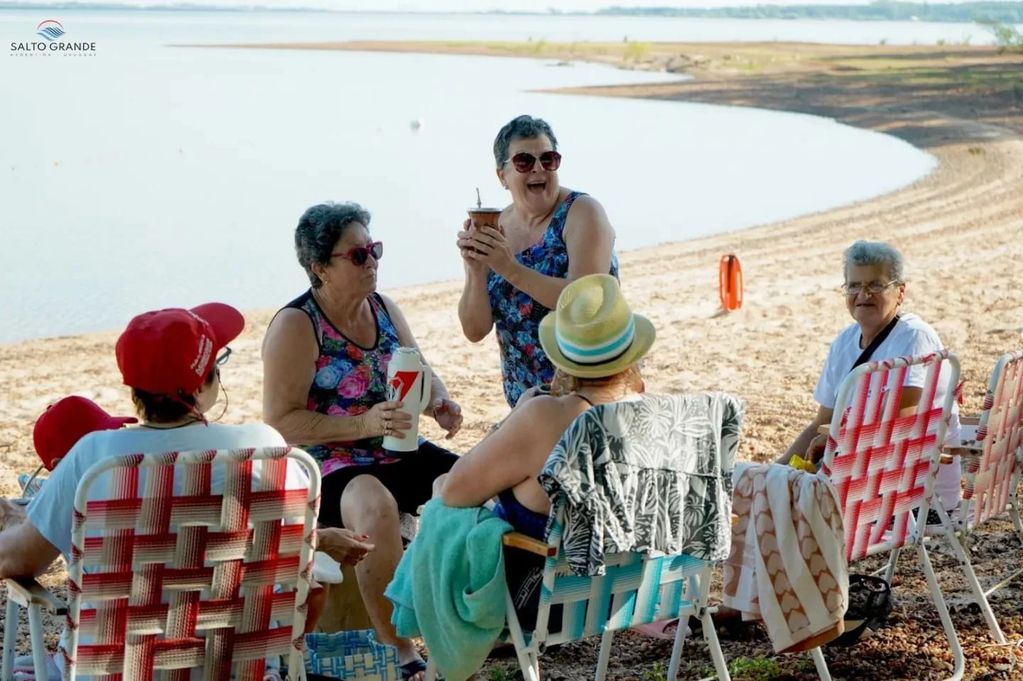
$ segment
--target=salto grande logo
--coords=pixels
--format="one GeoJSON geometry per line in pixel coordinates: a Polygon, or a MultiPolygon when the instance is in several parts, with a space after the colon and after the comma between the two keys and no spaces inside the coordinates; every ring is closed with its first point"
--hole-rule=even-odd
{"type": "Polygon", "coordinates": [[[67,32],[62,23],[54,19],[45,19],[36,25],[36,35],[43,39],[28,42],[22,41],[10,41],[10,55],[22,57],[81,56],[94,56],[96,52],[96,43],[92,41],[66,41],[62,39],[66,36],[67,32]]]}
{"type": "Polygon", "coordinates": [[[51,42],[56,40],[65,34],[63,27],[57,20],[48,19],[41,22],[37,25],[37,35],[51,42]]]}

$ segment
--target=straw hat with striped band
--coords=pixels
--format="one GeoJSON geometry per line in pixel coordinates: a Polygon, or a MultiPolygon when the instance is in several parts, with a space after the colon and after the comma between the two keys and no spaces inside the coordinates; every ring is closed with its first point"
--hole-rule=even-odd
{"type": "Polygon", "coordinates": [[[582,378],[601,378],[619,373],[638,361],[648,352],[655,338],[655,329],[648,319],[631,311],[620,290],[617,280],[608,274],[594,274],[582,277],[565,287],[559,297],[556,309],[546,315],[539,327],[540,344],[553,365],[574,376],[582,378]]]}

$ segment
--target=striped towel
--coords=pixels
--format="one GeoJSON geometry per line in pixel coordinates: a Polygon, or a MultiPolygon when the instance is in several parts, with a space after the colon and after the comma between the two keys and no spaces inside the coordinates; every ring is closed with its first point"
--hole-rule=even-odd
{"type": "Polygon", "coordinates": [[[725,606],[742,611],[745,619],[762,619],[776,652],[798,650],[820,644],[842,633],[842,621],[848,602],[848,570],[843,547],[843,525],[836,494],[829,480],[820,474],[811,474],[782,464],[736,464],[734,475],[732,549],[724,567],[723,600],[725,606]]]}

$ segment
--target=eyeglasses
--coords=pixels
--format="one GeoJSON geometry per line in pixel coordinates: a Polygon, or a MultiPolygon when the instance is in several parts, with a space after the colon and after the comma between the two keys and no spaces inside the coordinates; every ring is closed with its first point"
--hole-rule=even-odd
{"type": "Polygon", "coordinates": [[[876,281],[870,282],[865,284],[860,282],[848,283],[842,285],[841,289],[844,295],[851,297],[859,295],[863,291],[871,295],[877,295],[882,293],[892,286],[900,284],[901,282],[894,280],[887,283],[883,283],[876,281]]]}
{"type": "Polygon", "coordinates": [[[511,161],[515,169],[520,173],[527,173],[532,171],[535,166],[535,163],[539,160],[543,169],[547,171],[557,171],[561,162],[562,156],[559,152],[551,150],[541,153],[538,157],[528,152],[519,152],[504,162],[511,161]]]}
{"type": "Polygon", "coordinates": [[[229,347],[224,347],[222,353],[216,357],[215,362],[215,366],[218,368],[222,366],[227,363],[232,353],[232,349],[229,347]]]}
{"type": "Polygon", "coordinates": [[[360,266],[366,263],[370,255],[376,260],[380,260],[383,252],[383,244],[379,241],[375,241],[363,246],[354,247],[346,252],[334,252],[330,254],[330,258],[339,257],[350,260],[355,266],[360,266]]]}

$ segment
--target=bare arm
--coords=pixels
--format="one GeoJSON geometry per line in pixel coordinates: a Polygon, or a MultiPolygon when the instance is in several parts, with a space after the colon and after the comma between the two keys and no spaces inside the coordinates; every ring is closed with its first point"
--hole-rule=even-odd
{"type": "Polygon", "coordinates": [[[383,426],[375,423],[378,419],[371,417],[372,411],[356,416],[330,416],[307,409],[308,394],[314,378],[319,349],[310,320],[303,311],[295,309],[283,309],[272,321],[264,339],[262,353],[264,368],[263,403],[263,420],[280,432],[287,442],[295,444],[319,444],[337,441],[351,441],[383,434],[383,426]]]}
{"type": "Polygon", "coordinates": [[[817,431],[819,426],[826,424],[830,424],[832,418],[833,410],[823,406],[819,406],[817,414],[800,434],[782,457],[777,460],[777,463],[784,464],[788,464],[791,457],[795,454],[804,457],[813,440],[817,437],[817,431]]]}
{"type": "Polygon", "coordinates": [[[442,492],[442,499],[446,505],[455,507],[478,506],[499,493],[539,474],[548,456],[567,426],[580,411],[562,404],[559,397],[538,396],[516,407],[500,427],[458,460],[447,475],[442,492]]]}
{"type": "Polygon", "coordinates": [[[552,277],[542,274],[519,263],[508,249],[504,236],[492,228],[484,227],[479,230],[481,250],[490,251],[485,254],[469,253],[467,257],[486,262],[513,285],[547,308],[554,309],[562,290],[573,280],[588,274],[609,272],[615,235],[602,206],[593,197],[581,196],[573,204],[567,217],[564,234],[569,261],[568,278],[552,277]]]}
{"type": "Polygon", "coordinates": [[[917,406],[922,396],[922,388],[917,387],[905,386],[903,390],[900,401],[900,414],[905,413],[905,410],[911,410],[917,406]]]}
{"type": "Polygon", "coordinates": [[[24,521],[0,533],[0,578],[17,577],[34,577],[44,572],[59,556],[59,550],[47,541],[30,522],[24,521]]]}

